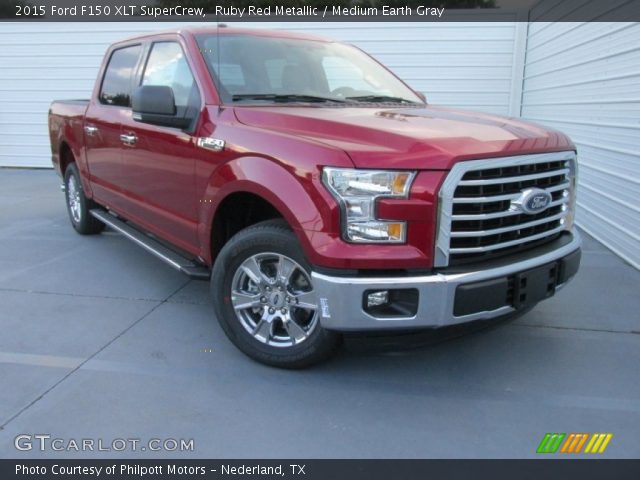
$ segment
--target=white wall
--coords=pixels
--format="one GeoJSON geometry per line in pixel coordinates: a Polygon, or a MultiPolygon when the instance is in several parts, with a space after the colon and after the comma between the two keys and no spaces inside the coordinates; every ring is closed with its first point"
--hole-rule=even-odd
{"type": "MultiPolygon", "coordinates": [[[[26,166],[47,167],[51,165],[47,127],[47,112],[50,102],[55,99],[89,98],[104,52],[110,43],[142,32],[175,27],[181,24],[142,22],[134,23],[0,23],[0,166],[26,166]]],[[[454,23],[432,24],[408,23],[249,23],[237,26],[298,30],[354,43],[381,60],[415,88],[427,94],[430,102],[506,114],[510,112],[511,103],[512,64],[516,26],[513,22],[498,23],[454,23]]]]}
{"type": "Polygon", "coordinates": [[[0,166],[26,166],[51,167],[49,143],[47,131],[47,111],[52,99],[88,98],[91,93],[97,72],[106,48],[113,41],[136,34],[143,30],[157,29],[158,25],[150,22],[137,24],[117,23],[94,24],[90,23],[4,23],[0,24],[0,166]]]}
{"type": "Polygon", "coordinates": [[[640,203],[637,198],[640,191],[640,23],[531,23],[529,28],[522,101],[522,117],[554,127],[568,134],[577,145],[580,164],[577,219],[580,226],[636,267],[640,269],[640,203]]]}

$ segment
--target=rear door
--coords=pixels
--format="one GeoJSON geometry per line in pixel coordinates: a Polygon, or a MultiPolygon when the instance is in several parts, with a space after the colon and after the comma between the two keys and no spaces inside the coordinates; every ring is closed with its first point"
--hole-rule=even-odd
{"type": "MultiPolygon", "coordinates": [[[[140,223],[174,244],[188,251],[197,252],[197,215],[195,187],[195,159],[199,154],[194,137],[188,130],[148,124],[134,121],[130,111],[123,120],[121,134],[131,141],[122,144],[122,160],[123,176],[120,184],[126,192],[130,203],[129,210],[140,223]]],[[[168,86],[172,88],[178,114],[189,110],[191,117],[196,118],[202,107],[199,89],[182,46],[177,40],[158,40],[150,45],[148,56],[140,74],[139,81],[140,85],[153,85],[168,86]]]]}
{"type": "Polygon", "coordinates": [[[121,130],[123,120],[129,117],[131,108],[130,101],[134,75],[140,61],[143,49],[141,44],[135,44],[114,49],[111,53],[96,95],[92,99],[85,115],[84,130],[85,145],[91,184],[94,195],[99,202],[113,208],[122,209],[127,206],[122,187],[125,173],[121,164],[122,149],[121,130]]]}

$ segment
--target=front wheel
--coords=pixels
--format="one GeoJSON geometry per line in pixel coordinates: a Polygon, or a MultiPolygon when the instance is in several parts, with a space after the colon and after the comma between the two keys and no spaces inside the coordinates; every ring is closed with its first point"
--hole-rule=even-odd
{"type": "Polygon", "coordinates": [[[319,322],[320,313],[319,300],[313,286],[309,268],[294,233],[282,221],[266,221],[248,228],[235,235],[225,246],[220,253],[213,270],[211,286],[217,317],[225,333],[236,346],[251,358],[269,365],[285,368],[303,368],[328,358],[335,350],[341,339],[339,334],[323,329],[319,322]]]}

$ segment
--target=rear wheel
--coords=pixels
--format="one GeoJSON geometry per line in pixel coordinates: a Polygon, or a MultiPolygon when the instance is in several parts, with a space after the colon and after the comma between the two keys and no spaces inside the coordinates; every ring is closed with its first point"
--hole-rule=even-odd
{"type": "Polygon", "coordinates": [[[263,363],[284,368],[304,368],[329,357],[340,343],[340,334],[323,329],[319,320],[320,313],[319,300],[313,286],[309,266],[304,258],[296,237],[282,221],[268,221],[250,227],[236,234],[221,251],[213,270],[211,287],[218,319],[223,329],[232,342],[248,356],[263,363]]]}
{"type": "Polygon", "coordinates": [[[64,177],[65,185],[65,197],[70,220],[75,230],[81,234],[93,234],[100,233],[106,226],[90,214],[89,210],[97,206],[94,202],[85,196],[77,166],[73,163],[66,168],[64,177]]]}

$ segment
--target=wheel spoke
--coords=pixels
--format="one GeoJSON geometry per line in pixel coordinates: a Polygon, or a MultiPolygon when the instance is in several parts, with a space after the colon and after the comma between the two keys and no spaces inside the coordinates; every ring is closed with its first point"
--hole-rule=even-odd
{"type": "Polygon", "coordinates": [[[312,291],[304,292],[294,295],[296,302],[293,307],[305,309],[310,310],[317,310],[318,306],[317,305],[317,301],[315,293],[312,291]]]}
{"type": "Polygon", "coordinates": [[[244,262],[241,267],[246,274],[255,284],[259,284],[263,282],[270,282],[270,280],[262,271],[258,262],[255,257],[251,257],[251,258],[244,262]]]}
{"type": "Polygon", "coordinates": [[[248,293],[239,291],[233,291],[231,297],[232,303],[235,310],[242,310],[251,308],[256,307],[261,305],[260,299],[261,295],[259,294],[248,293]]]}
{"type": "Polygon", "coordinates": [[[71,176],[69,179],[67,187],[68,191],[68,204],[74,221],[79,222],[81,217],[80,204],[80,194],[75,177],[71,176]]]}
{"type": "Polygon", "coordinates": [[[288,284],[291,276],[293,272],[296,268],[296,264],[292,260],[287,257],[280,255],[279,258],[277,276],[277,280],[286,285],[288,284]]]}
{"type": "Polygon", "coordinates": [[[254,329],[253,334],[254,336],[259,338],[266,342],[271,338],[272,325],[271,321],[264,318],[262,318],[258,323],[254,329]]]}
{"type": "Polygon", "coordinates": [[[284,253],[266,251],[255,254],[245,259],[237,268],[231,283],[231,303],[238,321],[246,331],[256,341],[275,347],[290,347],[306,341],[319,325],[318,317],[319,303],[317,292],[312,289],[311,279],[305,268],[284,253]],[[300,291],[305,288],[311,291],[300,291]]]}
{"type": "Polygon", "coordinates": [[[306,339],[307,335],[303,328],[290,318],[287,318],[283,323],[285,328],[287,332],[294,344],[299,343],[306,339]]]}

